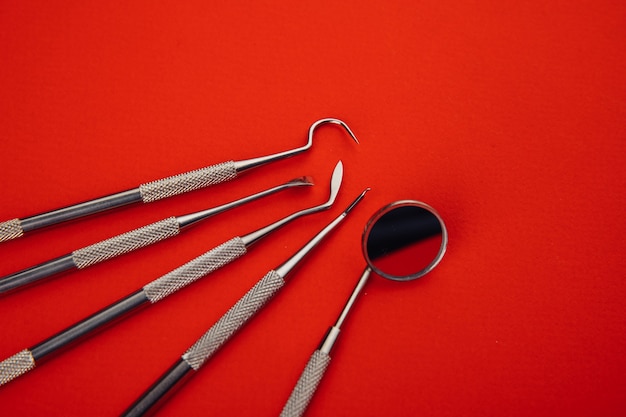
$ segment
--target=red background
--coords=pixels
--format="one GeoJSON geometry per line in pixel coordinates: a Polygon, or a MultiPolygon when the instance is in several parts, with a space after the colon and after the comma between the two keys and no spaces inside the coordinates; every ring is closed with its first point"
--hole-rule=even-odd
{"type": "Polygon", "coordinates": [[[216,217],[173,239],[124,257],[46,282],[0,299],[0,358],[34,344],[237,234],[245,234],[293,211],[325,200],[332,166],[342,158],[346,175],[336,206],[331,211],[299,220],[254,247],[246,257],[44,363],[32,372],[0,388],[3,416],[118,415],[269,269],[278,266],[346,206],[365,186],[373,189],[342,227],[311,255],[284,290],[160,410],[161,415],[270,416],[279,413],[307,359],[339,311],[364,267],[359,244],[364,223],[379,207],[398,199],[418,199],[436,207],[448,224],[449,250],[439,267],[421,280],[401,284],[374,277],[346,324],[329,369],[307,415],[489,416],[623,415],[626,405],[626,287],[623,249],[626,130],[626,3],[617,1],[452,2],[431,0],[374,2],[159,2],[2,2],[0,8],[0,124],[2,132],[0,220],[23,217],[130,188],[152,180],[231,159],[245,159],[303,145],[310,123],[327,116],[345,120],[362,142],[357,146],[337,127],[323,127],[308,153],[249,173],[237,181],[148,205],[131,207],[1,244],[0,275],[5,275],[156,220],[218,205],[300,175],[314,175],[317,187],[288,191],[216,217]]]}

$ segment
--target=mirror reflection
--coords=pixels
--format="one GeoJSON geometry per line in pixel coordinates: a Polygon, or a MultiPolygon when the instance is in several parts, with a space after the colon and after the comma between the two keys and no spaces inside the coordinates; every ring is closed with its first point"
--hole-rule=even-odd
{"type": "Polygon", "coordinates": [[[443,255],[447,241],[447,233],[442,220],[436,212],[429,206],[423,203],[415,201],[405,201],[391,204],[380,211],[371,219],[364,234],[364,254],[368,263],[373,270],[384,277],[397,280],[404,280],[413,279],[425,274],[437,264],[443,255]]]}

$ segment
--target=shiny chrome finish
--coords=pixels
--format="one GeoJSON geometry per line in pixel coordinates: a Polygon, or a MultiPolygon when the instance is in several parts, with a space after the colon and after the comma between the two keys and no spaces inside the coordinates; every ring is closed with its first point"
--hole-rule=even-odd
{"type": "Polygon", "coordinates": [[[340,160],[335,167],[331,178],[329,199],[323,204],[302,210],[292,214],[280,220],[258,230],[241,237],[247,247],[249,247],[270,233],[276,230],[290,222],[300,217],[328,209],[332,206],[336,198],[340,188],[343,176],[343,164],[340,160]]]}
{"type": "Polygon", "coordinates": [[[298,265],[307,254],[323,240],[326,235],[336,227],[363,198],[370,188],[367,188],[336,218],[313,238],[295,254],[275,270],[280,276],[285,277],[298,265]]]}
{"type": "MultiPolygon", "coordinates": [[[[142,288],[49,338],[35,346],[28,349],[36,361],[57,352],[60,348],[79,341],[87,335],[108,325],[115,320],[119,320],[143,307],[153,304],[176,292],[246,254],[248,248],[241,237],[234,238],[203,254],[149,283],[142,288]]],[[[299,212],[297,216],[289,216],[263,229],[265,233],[257,236],[257,240],[267,235],[272,231],[292,220],[304,215],[314,213],[329,207],[334,201],[340,186],[343,170],[340,161],[335,169],[331,183],[331,197],[329,203],[299,212]]],[[[0,362],[0,380],[8,381],[19,376],[33,368],[23,369],[15,369],[15,358],[12,357],[0,362]]],[[[260,285],[256,304],[260,306],[269,294],[265,285],[260,285]]],[[[254,309],[247,303],[251,300],[245,299],[239,312],[244,315],[251,314],[254,309]]],[[[276,291],[284,281],[282,277],[275,273],[272,281],[272,288],[276,291]]],[[[298,185],[307,185],[311,182],[305,177],[291,182],[291,186],[298,185]]],[[[225,320],[227,330],[233,323],[225,320]]],[[[223,337],[230,337],[226,329],[223,337]]],[[[178,371],[184,370],[178,367],[178,371]]],[[[135,413],[138,408],[134,407],[135,413]]]]}
{"type": "Polygon", "coordinates": [[[238,161],[234,162],[237,172],[243,172],[256,167],[269,163],[296,155],[306,151],[312,147],[313,139],[313,134],[318,127],[324,124],[337,124],[344,128],[354,141],[358,144],[358,140],[345,122],[335,118],[326,118],[317,121],[310,126],[308,134],[308,140],[306,145],[298,148],[261,157],[238,161]]]}
{"type": "Polygon", "coordinates": [[[17,218],[0,223],[0,242],[18,238],[31,231],[94,214],[110,210],[134,203],[148,203],[235,179],[239,174],[254,168],[299,154],[311,148],[313,135],[316,129],[323,124],[336,124],[342,126],[357,144],[357,138],[344,121],[333,118],[325,118],[315,122],[309,128],[307,144],[301,147],[261,157],[237,161],[228,161],[143,184],[133,189],[90,200],[63,208],[21,219],[17,218]]]}
{"type": "Polygon", "coordinates": [[[180,228],[182,230],[200,221],[212,216],[255,200],[275,193],[282,190],[294,187],[303,186],[310,186],[314,185],[312,177],[308,176],[302,176],[275,187],[263,191],[243,198],[217,207],[198,212],[176,217],[180,228]]]}
{"type": "Polygon", "coordinates": [[[152,411],[166,399],[175,387],[179,386],[184,379],[196,372],[226,343],[274,297],[286,284],[286,277],[301,260],[332,230],[345,219],[350,210],[360,201],[368,190],[365,190],[349,207],[316,235],[300,250],[279,268],[270,271],[262,278],[242,297],[205,333],[154,383],[123,413],[123,417],[131,417],[142,416],[152,411]]]}
{"type": "MultiPolygon", "coordinates": [[[[328,330],[307,363],[279,417],[301,417],[305,412],[330,363],[330,353],[338,339],[343,324],[366,285],[372,273],[377,273],[386,278],[397,281],[404,281],[418,278],[431,271],[439,262],[444,254],[448,238],[444,222],[432,207],[417,201],[404,200],[390,204],[373,215],[368,223],[363,235],[362,246],[367,265],[337,320],[328,330]],[[424,266],[418,262],[419,267],[409,270],[389,270],[390,263],[374,265],[374,258],[397,255],[398,251],[410,248],[415,250],[415,244],[430,238],[436,235],[441,235],[441,243],[437,253],[433,255],[431,250],[425,257],[426,261],[433,259],[424,266]],[[407,212],[406,208],[411,209],[417,208],[419,213],[407,212]],[[387,272],[381,270],[381,266],[385,267],[387,272]]],[[[415,266],[415,260],[424,261],[414,251],[402,259],[415,266]]],[[[398,258],[392,258],[394,263],[401,262],[398,258]]]]}
{"type": "Polygon", "coordinates": [[[0,295],[16,290],[62,272],[75,269],[82,269],[170,238],[176,236],[182,231],[195,224],[212,216],[283,190],[295,187],[313,185],[311,177],[303,176],[266,190],[217,207],[181,216],[168,218],[101,241],[74,251],[70,254],[51,260],[0,278],[0,295]]]}
{"type": "Polygon", "coordinates": [[[337,328],[341,328],[346,318],[368,281],[372,271],[370,267],[367,267],[364,271],[362,275],[350,296],[338,318],[334,326],[337,328]]]}
{"type": "Polygon", "coordinates": [[[78,218],[99,213],[115,208],[142,201],[141,196],[138,190],[134,189],[95,199],[63,208],[36,215],[21,219],[21,225],[24,233],[39,229],[78,218]]]}

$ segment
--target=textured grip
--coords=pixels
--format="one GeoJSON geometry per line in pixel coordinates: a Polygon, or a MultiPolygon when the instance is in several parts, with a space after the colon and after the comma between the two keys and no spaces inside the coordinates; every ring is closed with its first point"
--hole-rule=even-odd
{"type": "Polygon", "coordinates": [[[23,230],[21,226],[21,223],[19,219],[13,219],[8,221],[0,222],[0,242],[9,240],[17,238],[23,236],[23,230]]]}
{"type": "Polygon", "coordinates": [[[35,361],[31,353],[28,349],[26,349],[0,362],[0,385],[3,385],[29,371],[35,367],[35,361]]]}
{"type": "Polygon", "coordinates": [[[222,163],[207,167],[144,184],[139,187],[142,199],[146,203],[169,197],[209,186],[234,179],[237,175],[235,163],[232,161],[222,163]]]}
{"type": "Polygon", "coordinates": [[[155,280],[143,287],[144,292],[149,300],[154,303],[186,286],[200,278],[238,258],[248,252],[242,238],[236,237],[187,263],[155,280]]]}
{"type": "Polygon", "coordinates": [[[305,368],[291,394],[279,417],[299,417],[304,413],[324,374],[331,360],[330,356],[326,353],[316,349],[310,358],[305,368]]]}
{"type": "Polygon", "coordinates": [[[269,272],[260,280],[199,339],[181,358],[197,371],[209,357],[210,357],[261,308],[262,308],[285,283],[284,279],[277,273],[273,270],[269,272]]]}
{"type": "Polygon", "coordinates": [[[80,249],[73,252],[72,257],[77,268],[81,269],[152,244],[170,237],[177,235],[180,231],[178,222],[174,216],[170,218],[151,224],[80,249]]]}

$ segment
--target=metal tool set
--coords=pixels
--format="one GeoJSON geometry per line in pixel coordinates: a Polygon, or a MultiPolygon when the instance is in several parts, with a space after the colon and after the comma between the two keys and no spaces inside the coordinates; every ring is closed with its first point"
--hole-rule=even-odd
{"type": "MultiPolygon", "coordinates": [[[[408,200],[388,205],[372,217],[363,235],[363,251],[368,266],[335,325],[331,327],[306,367],[284,407],[281,416],[300,416],[306,409],[330,361],[329,353],[338,336],[341,325],[372,272],[387,278],[401,281],[416,278],[428,272],[438,264],[444,254],[447,241],[447,232],[443,221],[433,208],[423,203],[408,200]],[[388,264],[412,264],[415,258],[426,258],[426,263],[405,273],[385,272],[388,264]],[[412,246],[435,239],[435,252],[426,254],[413,252],[412,246]]],[[[344,177],[344,165],[339,160],[330,176],[329,195],[326,201],[288,215],[254,231],[239,235],[208,251],[72,325],[34,345],[21,350],[0,362],[0,387],[42,365],[52,354],[72,354],[66,348],[105,326],[109,326],[143,307],[149,306],[246,254],[253,245],[276,230],[301,217],[330,209],[335,201],[344,177]]],[[[365,196],[369,188],[365,188],[341,213],[292,256],[266,274],[181,356],[175,360],[174,364],[124,412],[124,416],[138,416],[153,412],[171,390],[196,372],[294,276],[294,269],[332,231],[340,225],[365,196]]],[[[302,153],[311,148],[315,131],[321,124],[337,124],[358,144],[357,138],[345,122],[334,118],[324,118],[310,125],[307,143],[302,147],[261,157],[237,161],[230,161],[144,184],[136,188],[37,215],[0,222],[0,242],[20,238],[38,229],[134,203],[147,203],[234,179],[251,169],[302,153]]],[[[224,205],[184,215],[174,216],[101,241],[48,261],[0,278],[0,298],[59,273],[84,268],[178,235],[192,225],[223,212],[286,189],[313,185],[312,178],[299,177],[224,205]]]]}

